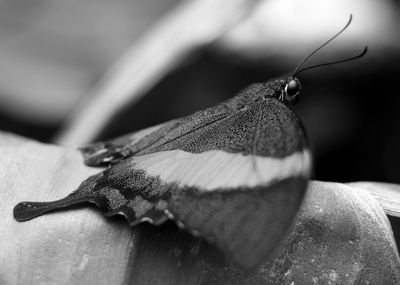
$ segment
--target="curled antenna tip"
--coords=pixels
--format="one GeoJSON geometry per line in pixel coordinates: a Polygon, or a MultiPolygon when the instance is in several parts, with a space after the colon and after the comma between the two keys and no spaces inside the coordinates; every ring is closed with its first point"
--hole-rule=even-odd
{"type": "Polygon", "coordinates": [[[347,23],[344,29],[345,29],[351,24],[353,17],[352,13],[350,13],[348,22],[347,23]]]}
{"type": "Polygon", "coordinates": [[[364,56],[367,52],[368,50],[368,46],[365,46],[362,53],[361,52],[360,57],[364,56]]]}

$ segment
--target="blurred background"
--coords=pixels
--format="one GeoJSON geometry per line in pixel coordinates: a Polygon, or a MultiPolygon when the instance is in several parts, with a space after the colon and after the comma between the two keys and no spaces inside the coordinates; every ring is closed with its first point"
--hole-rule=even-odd
{"type": "MultiPolygon", "coordinates": [[[[152,83],[141,99],[120,110],[102,128],[93,140],[109,138],[189,114],[227,99],[249,84],[288,74],[304,56],[343,27],[351,13],[355,16],[352,24],[340,37],[313,57],[305,66],[344,58],[357,54],[368,44],[369,51],[364,58],[351,62],[307,71],[299,75],[303,90],[299,104],[295,106],[295,111],[304,123],[313,149],[315,166],[314,179],[343,182],[364,180],[400,183],[400,96],[399,65],[400,61],[399,2],[387,0],[320,1],[250,0],[246,12],[206,44],[182,54],[178,64],[152,83]]],[[[96,97],[87,95],[102,79],[104,75],[124,53],[141,43],[141,39],[154,32],[153,25],[167,25],[185,1],[171,0],[116,0],[112,1],[98,0],[1,0],[0,5],[0,130],[19,134],[45,142],[53,142],[56,135],[62,133],[76,109],[96,101],[96,97]]],[[[157,63],[157,55],[145,64],[150,66],[157,63]]],[[[210,16],[217,21],[219,10],[210,16]]],[[[173,38],[179,42],[179,33],[173,38]]],[[[96,116],[102,117],[101,109],[96,116]]],[[[201,26],[201,21],[192,25],[201,26]]]]}

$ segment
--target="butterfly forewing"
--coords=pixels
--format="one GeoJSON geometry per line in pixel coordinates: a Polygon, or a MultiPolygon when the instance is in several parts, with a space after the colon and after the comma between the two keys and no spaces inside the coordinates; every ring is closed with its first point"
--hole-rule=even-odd
{"type": "Polygon", "coordinates": [[[215,107],[200,111],[183,118],[170,121],[141,131],[128,134],[106,142],[98,142],[85,147],[80,148],[85,160],[85,164],[92,166],[102,166],[116,163],[129,156],[137,154],[142,151],[145,151],[155,145],[161,145],[166,143],[170,143],[177,139],[202,129],[202,131],[210,125],[212,125],[218,121],[231,115],[243,108],[247,106],[254,101],[254,95],[266,89],[262,84],[253,84],[244,90],[237,96],[215,107]]]}

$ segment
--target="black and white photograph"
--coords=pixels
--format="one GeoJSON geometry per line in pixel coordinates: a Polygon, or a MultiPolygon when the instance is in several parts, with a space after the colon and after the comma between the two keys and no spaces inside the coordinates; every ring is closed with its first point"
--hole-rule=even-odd
{"type": "Polygon", "coordinates": [[[0,285],[241,285],[400,284],[400,2],[392,0],[302,0],[114,0],[0,0],[0,285]]]}

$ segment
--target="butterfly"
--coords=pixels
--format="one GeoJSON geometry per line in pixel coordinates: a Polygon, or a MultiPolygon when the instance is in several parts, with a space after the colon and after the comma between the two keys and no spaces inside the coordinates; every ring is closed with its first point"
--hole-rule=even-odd
{"type": "MultiPolygon", "coordinates": [[[[173,120],[138,133],[129,134],[109,141],[96,143],[81,149],[86,164],[92,166],[109,166],[106,170],[87,179],[67,197],[53,202],[20,202],[14,209],[14,218],[19,221],[25,221],[54,210],[86,202],[96,204],[106,216],[123,215],[131,226],[147,221],[158,226],[170,219],[193,234],[209,240],[237,264],[246,269],[255,268],[271,256],[284,237],[296,215],[306,191],[311,171],[311,154],[305,130],[291,106],[297,102],[300,95],[301,87],[297,74],[307,69],[298,70],[309,57],[340,34],[350,23],[352,17],[341,31],[305,58],[290,76],[252,85],[240,92],[233,98],[214,107],[199,111],[183,118],[173,120]]],[[[361,54],[341,62],[361,57],[366,53],[366,47],[361,54]]]]}

